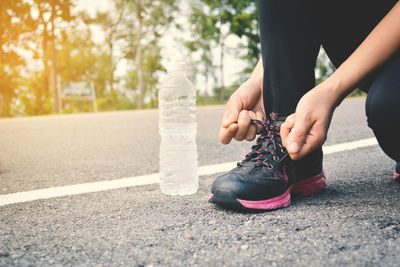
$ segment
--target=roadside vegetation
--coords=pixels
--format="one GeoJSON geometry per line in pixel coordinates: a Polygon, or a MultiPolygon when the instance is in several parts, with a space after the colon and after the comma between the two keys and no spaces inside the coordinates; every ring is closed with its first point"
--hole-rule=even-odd
{"type": "MultiPolygon", "coordinates": [[[[260,44],[257,20],[257,1],[224,0],[196,0],[192,1],[158,0],[108,0],[109,8],[105,11],[91,12],[77,8],[79,2],[84,0],[14,0],[0,2],[0,117],[5,117],[65,113],[152,108],[157,108],[157,93],[160,87],[160,82],[166,71],[164,64],[168,48],[163,45],[163,36],[173,33],[184,33],[173,40],[188,60],[190,78],[198,91],[198,105],[224,104],[234,90],[246,79],[260,56],[260,44]],[[234,57],[240,60],[242,67],[233,78],[227,76],[226,58],[234,57]],[[124,72],[118,71],[119,66],[124,66],[124,72]],[[100,34],[101,40],[94,38],[100,34]]],[[[321,51],[316,68],[317,81],[321,81],[332,73],[333,68],[325,54],[321,51]]]]}

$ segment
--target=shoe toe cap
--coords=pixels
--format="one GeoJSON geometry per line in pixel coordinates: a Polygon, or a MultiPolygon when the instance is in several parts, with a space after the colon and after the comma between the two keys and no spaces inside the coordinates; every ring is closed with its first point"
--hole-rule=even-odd
{"type": "Polygon", "coordinates": [[[270,198],[280,194],[282,192],[277,192],[272,188],[277,188],[277,184],[273,184],[277,181],[270,181],[271,185],[264,185],[253,183],[247,182],[238,174],[232,173],[228,173],[218,177],[213,183],[211,189],[211,193],[215,194],[219,192],[228,192],[233,195],[235,195],[237,199],[248,200],[261,200],[270,198]]]}

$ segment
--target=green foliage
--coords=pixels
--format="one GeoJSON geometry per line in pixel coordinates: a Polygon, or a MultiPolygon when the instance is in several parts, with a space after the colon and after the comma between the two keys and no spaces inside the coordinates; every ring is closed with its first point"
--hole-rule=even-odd
{"type": "Polygon", "coordinates": [[[43,82],[45,78],[45,74],[41,71],[34,71],[31,76],[25,79],[22,88],[19,93],[19,100],[21,104],[21,109],[23,110],[23,114],[32,115],[41,115],[48,114],[52,112],[52,108],[51,95],[44,91],[43,82]]]}
{"type": "MultiPolygon", "coordinates": [[[[164,70],[161,64],[161,51],[159,40],[173,20],[177,10],[178,0],[109,0],[113,7],[105,12],[98,12],[93,18],[85,13],[70,13],[74,6],[74,0],[14,0],[12,1],[0,1],[0,116],[10,116],[19,114],[34,115],[53,113],[53,104],[57,99],[52,86],[52,73],[56,73],[60,92],[69,82],[90,82],[94,84],[99,110],[130,109],[140,107],[156,107],[158,76],[164,70]],[[105,35],[105,42],[101,44],[94,43],[91,34],[91,25],[98,25],[105,35]],[[122,81],[115,74],[117,66],[122,59],[129,63],[130,70],[122,81]],[[28,54],[29,65],[24,64],[28,54]],[[51,49],[54,36],[55,49],[51,49]],[[57,64],[52,65],[54,57],[57,64]]],[[[92,104],[84,101],[66,100],[63,112],[79,112],[92,110],[92,104]]]]}
{"type": "Polygon", "coordinates": [[[135,91],[135,99],[139,108],[143,107],[144,99],[149,98],[153,104],[156,97],[156,86],[158,82],[158,73],[163,69],[160,63],[161,57],[159,42],[162,35],[172,22],[176,14],[178,1],[170,0],[160,0],[156,1],[148,0],[122,0],[121,8],[128,10],[128,14],[124,18],[125,29],[123,32],[124,39],[126,43],[124,47],[125,52],[124,57],[132,64],[132,68],[125,78],[127,87],[135,91]]]}
{"type": "Polygon", "coordinates": [[[248,66],[241,71],[239,80],[243,80],[252,70],[259,58],[260,54],[259,50],[260,42],[258,31],[257,12],[257,6],[255,1],[223,0],[198,0],[192,4],[191,11],[190,20],[191,39],[183,42],[193,56],[196,51],[201,54],[197,65],[201,67],[190,76],[195,77],[199,74],[204,77],[205,83],[208,84],[209,78],[216,80],[215,68],[218,67],[220,74],[219,93],[221,100],[226,99],[227,94],[224,82],[224,55],[228,50],[226,47],[226,40],[231,35],[237,36],[243,41],[234,52],[247,62],[248,66]],[[212,50],[218,47],[221,52],[218,66],[213,66],[213,57],[212,50]]]}
{"type": "MultiPolygon", "coordinates": [[[[146,49],[143,56],[142,66],[143,70],[143,77],[145,88],[143,96],[148,99],[150,99],[150,106],[154,108],[156,107],[155,102],[157,98],[157,88],[159,81],[158,72],[165,71],[161,64],[161,49],[155,45],[149,49],[146,49]]],[[[125,88],[134,92],[135,98],[135,103],[138,103],[138,93],[135,89],[138,83],[138,73],[134,65],[127,73],[124,78],[125,84],[125,88]]]]}
{"type": "MultiPolygon", "coordinates": [[[[52,112],[57,112],[57,108],[58,97],[56,91],[55,93],[56,88],[51,88],[50,82],[53,77],[53,79],[57,76],[56,57],[56,49],[54,46],[57,40],[55,26],[57,23],[70,22],[73,18],[70,11],[73,7],[73,2],[69,0],[33,0],[31,6],[31,10],[34,10],[38,12],[37,18],[34,20],[35,28],[32,34],[35,36],[36,46],[34,50],[41,59],[43,68],[41,76],[42,80],[40,82],[43,86],[34,91],[34,97],[37,104],[43,103],[40,98],[45,94],[46,101],[51,101],[49,96],[53,97],[52,100],[55,108],[52,112]]],[[[38,107],[41,111],[37,115],[42,114],[42,110],[47,112],[47,103],[38,107]]],[[[55,81],[52,85],[55,86],[55,81]]]]}
{"type": "Polygon", "coordinates": [[[227,100],[236,90],[240,85],[240,83],[235,83],[229,86],[230,87],[225,88],[226,92],[227,99],[222,100],[219,96],[222,88],[218,87],[214,88],[214,94],[211,96],[203,94],[198,93],[197,91],[197,105],[215,105],[226,104],[227,100]]]}
{"type": "Polygon", "coordinates": [[[21,1],[16,0],[12,1],[0,1],[0,116],[12,116],[11,105],[14,97],[16,96],[17,92],[16,88],[18,88],[22,81],[20,74],[26,62],[20,54],[19,47],[25,47],[24,41],[23,37],[31,30],[30,26],[32,19],[29,12],[30,8],[28,4],[21,1]]]}
{"type": "Polygon", "coordinates": [[[111,69],[108,60],[108,56],[104,50],[92,41],[91,34],[88,30],[67,29],[61,33],[62,37],[57,59],[58,65],[61,88],[62,89],[64,84],[71,82],[76,82],[89,81],[94,82],[94,86],[97,97],[104,97],[108,94],[106,86],[111,69]]]}
{"type": "Polygon", "coordinates": [[[197,78],[197,73],[204,77],[205,82],[206,86],[205,91],[209,91],[207,87],[209,79],[216,80],[215,66],[213,64],[213,60],[212,47],[213,49],[212,41],[215,29],[213,22],[210,17],[206,14],[201,6],[193,6],[190,18],[191,40],[187,41],[183,41],[190,54],[189,58],[193,58],[194,53],[199,53],[199,60],[191,62],[191,65],[189,75],[190,79],[195,82],[197,78]]]}
{"type": "MultiPolygon", "coordinates": [[[[258,13],[256,1],[225,0],[219,0],[224,9],[222,11],[221,19],[222,23],[229,24],[230,33],[244,40],[244,43],[239,46],[240,51],[246,51],[242,58],[248,62],[251,70],[255,66],[260,56],[260,41],[258,27],[258,13]]],[[[248,73],[249,69],[247,67],[242,73],[248,73]]]]}
{"type": "Polygon", "coordinates": [[[101,98],[97,100],[98,109],[101,111],[122,110],[126,110],[133,109],[137,108],[137,107],[134,102],[130,101],[130,99],[123,93],[119,91],[114,91],[107,96],[108,97],[101,98]]]}
{"type": "Polygon", "coordinates": [[[324,50],[325,49],[321,49],[318,56],[315,68],[316,74],[316,84],[320,83],[326,79],[335,71],[335,67],[333,65],[330,61],[324,50]]]}
{"type": "MultiPolygon", "coordinates": [[[[93,84],[97,98],[98,110],[114,110],[157,107],[157,94],[160,74],[165,71],[161,64],[162,58],[161,39],[178,16],[180,1],[170,0],[108,0],[112,7],[105,12],[99,12],[92,17],[83,12],[73,13],[75,2],[84,0],[15,0],[11,1],[0,1],[0,116],[53,114],[57,96],[52,81],[56,80],[61,93],[70,82],[85,82],[93,84]],[[103,43],[94,43],[92,34],[93,24],[101,30],[105,37],[103,43]],[[123,61],[129,68],[124,77],[116,76],[117,65],[123,61]]],[[[198,94],[198,104],[222,104],[249,75],[260,56],[260,43],[257,20],[257,6],[255,1],[223,0],[191,0],[191,12],[188,25],[177,25],[181,29],[190,27],[191,36],[182,41],[190,55],[196,55],[197,60],[189,63],[189,75],[192,81],[201,78],[206,87],[213,83],[215,88],[205,88],[206,93],[212,91],[214,95],[198,94]],[[224,85],[223,75],[216,75],[224,72],[223,59],[225,53],[233,53],[248,63],[238,80],[232,85],[224,85]],[[227,47],[227,37],[236,36],[240,42],[237,48],[227,47]],[[220,52],[218,64],[214,59],[216,51],[220,52]]],[[[63,101],[63,113],[94,111],[91,102],[86,100],[78,101],[73,99],[63,101]]],[[[318,83],[330,75],[333,70],[326,55],[322,54],[317,62],[318,83]]]]}

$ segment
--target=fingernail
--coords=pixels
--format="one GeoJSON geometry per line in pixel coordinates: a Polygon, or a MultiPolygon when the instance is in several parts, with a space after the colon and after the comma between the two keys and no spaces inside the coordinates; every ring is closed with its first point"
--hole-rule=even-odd
{"type": "Polygon", "coordinates": [[[289,147],[289,151],[292,153],[296,153],[299,152],[299,146],[296,142],[292,142],[289,147]]]}

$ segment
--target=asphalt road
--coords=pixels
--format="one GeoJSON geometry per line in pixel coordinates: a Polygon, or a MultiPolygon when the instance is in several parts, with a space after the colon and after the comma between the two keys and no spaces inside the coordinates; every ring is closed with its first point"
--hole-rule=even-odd
{"type": "MultiPolygon", "coordinates": [[[[376,146],[326,155],[324,163],[327,179],[327,189],[318,195],[306,198],[295,198],[289,208],[263,213],[241,213],[220,209],[206,202],[210,185],[218,174],[200,178],[200,191],[193,196],[169,197],[161,194],[156,184],[0,206],[0,266],[53,265],[117,266],[124,265],[146,266],[229,265],[247,266],[286,265],[305,265],[309,266],[336,265],[398,266],[400,243],[400,185],[392,180],[394,163],[376,146]]],[[[157,110],[72,115],[0,120],[0,195],[43,188],[128,177],[157,172],[159,138],[157,130],[157,110]]],[[[198,145],[200,166],[240,160],[252,144],[246,142],[235,142],[225,147],[217,142],[217,134],[223,106],[198,108],[198,145]]],[[[372,133],[366,126],[363,98],[348,99],[340,106],[334,116],[326,145],[330,145],[372,137],[372,133]]]]}

